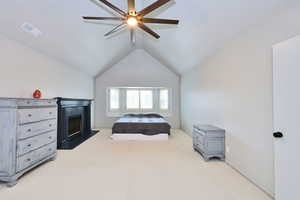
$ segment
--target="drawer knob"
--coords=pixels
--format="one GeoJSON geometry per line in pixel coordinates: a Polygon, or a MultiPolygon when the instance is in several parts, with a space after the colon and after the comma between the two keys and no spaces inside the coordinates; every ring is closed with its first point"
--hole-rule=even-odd
{"type": "Polygon", "coordinates": [[[52,139],[52,136],[49,136],[49,139],[52,139]]]}
{"type": "Polygon", "coordinates": [[[29,158],[25,160],[28,162],[32,160],[29,158]]]}
{"type": "Polygon", "coordinates": [[[52,112],[49,112],[50,115],[52,115],[52,112]]]}
{"type": "Polygon", "coordinates": [[[31,132],[31,129],[26,130],[29,132],[31,132]]]}
{"type": "Polygon", "coordinates": [[[32,117],[32,114],[28,114],[28,117],[32,117]]]}
{"type": "Polygon", "coordinates": [[[49,127],[52,127],[52,124],[49,124],[49,127]]]}
{"type": "Polygon", "coordinates": [[[30,104],[30,101],[25,102],[28,104],[30,104]]]}
{"type": "Polygon", "coordinates": [[[52,148],[49,148],[48,151],[52,151],[52,148]]]}
{"type": "Polygon", "coordinates": [[[31,144],[26,145],[29,147],[31,147],[31,144]]]}

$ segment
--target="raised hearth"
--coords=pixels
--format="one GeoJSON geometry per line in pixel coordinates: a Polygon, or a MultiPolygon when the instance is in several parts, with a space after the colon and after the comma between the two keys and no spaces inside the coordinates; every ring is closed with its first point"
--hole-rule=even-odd
{"type": "Polygon", "coordinates": [[[58,111],[58,130],[57,145],[58,149],[72,149],[74,148],[92,136],[96,133],[96,131],[92,131],[91,126],[91,104],[92,100],[86,99],[74,99],[57,97],[58,111]]]}

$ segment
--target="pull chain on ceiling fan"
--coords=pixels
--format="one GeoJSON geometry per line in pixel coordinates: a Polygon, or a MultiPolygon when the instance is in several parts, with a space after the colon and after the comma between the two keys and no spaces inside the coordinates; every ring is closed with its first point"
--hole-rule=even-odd
{"type": "Polygon", "coordinates": [[[179,20],[166,19],[150,18],[144,17],[153,11],[169,2],[170,0],[159,0],[150,5],[142,10],[138,12],[136,11],[135,6],[135,0],[128,0],[128,12],[125,12],[120,9],[109,2],[105,0],[98,0],[115,11],[122,16],[120,17],[94,17],[84,16],[83,19],[88,20],[110,20],[121,21],[121,24],[120,24],[112,29],[112,30],[105,34],[105,36],[108,36],[118,31],[124,27],[124,26],[128,26],[130,29],[130,37],[133,44],[135,41],[134,32],[137,27],[143,30],[157,39],[161,38],[160,37],[159,35],[152,30],[147,26],[146,27],[145,23],[166,24],[170,24],[177,25],[179,22],[179,20]]]}

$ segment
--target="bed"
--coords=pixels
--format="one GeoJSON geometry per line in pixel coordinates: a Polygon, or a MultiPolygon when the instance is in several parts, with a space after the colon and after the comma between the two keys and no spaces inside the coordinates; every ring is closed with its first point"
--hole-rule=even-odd
{"type": "Polygon", "coordinates": [[[152,113],[150,114],[127,114],[122,117],[114,123],[112,130],[112,138],[116,140],[167,140],[170,134],[171,127],[167,121],[159,114],[152,113]]]}

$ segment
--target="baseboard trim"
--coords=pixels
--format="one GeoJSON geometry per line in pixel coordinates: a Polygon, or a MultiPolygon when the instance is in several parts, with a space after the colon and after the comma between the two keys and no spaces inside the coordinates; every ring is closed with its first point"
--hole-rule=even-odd
{"type": "Polygon", "coordinates": [[[242,172],[226,161],[224,162],[231,168],[242,176],[250,182],[255,186],[269,197],[274,200],[275,200],[275,197],[261,187],[249,178],[242,173],[242,172]]]}

